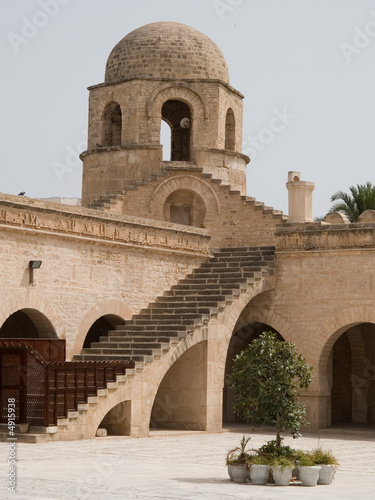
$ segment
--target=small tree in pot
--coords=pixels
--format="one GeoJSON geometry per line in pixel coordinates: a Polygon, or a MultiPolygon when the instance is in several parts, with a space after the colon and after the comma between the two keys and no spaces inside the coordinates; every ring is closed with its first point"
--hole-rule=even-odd
{"type": "Polygon", "coordinates": [[[291,432],[294,438],[298,438],[301,426],[308,424],[305,418],[305,408],[299,400],[299,389],[307,389],[311,381],[311,370],[304,358],[298,353],[295,345],[278,339],[274,332],[264,332],[235,358],[233,368],[227,379],[228,384],[234,389],[234,397],[233,410],[242,418],[256,427],[264,425],[271,425],[275,427],[276,435],[276,446],[281,448],[281,432],[291,432]]]}

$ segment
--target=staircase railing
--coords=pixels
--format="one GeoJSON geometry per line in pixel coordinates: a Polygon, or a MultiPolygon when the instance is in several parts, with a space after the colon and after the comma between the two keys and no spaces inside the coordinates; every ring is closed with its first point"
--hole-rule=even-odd
{"type": "Polygon", "coordinates": [[[11,342],[7,343],[2,342],[0,346],[0,400],[1,406],[0,423],[6,423],[8,419],[8,403],[10,399],[15,402],[16,423],[28,423],[35,426],[46,426],[57,425],[57,418],[66,418],[69,411],[77,411],[79,403],[87,403],[89,396],[96,396],[99,389],[106,389],[108,382],[115,382],[118,375],[125,374],[127,368],[134,368],[134,362],[120,361],[56,362],[49,363],[44,360],[29,346],[11,342]]]}

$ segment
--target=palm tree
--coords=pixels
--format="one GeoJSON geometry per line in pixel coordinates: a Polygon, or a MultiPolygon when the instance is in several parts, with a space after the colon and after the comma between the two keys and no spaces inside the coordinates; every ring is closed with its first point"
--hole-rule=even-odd
{"type": "Polygon", "coordinates": [[[360,214],[367,209],[371,209],[375,210],[375,185],[373,185],[369,182],[363,185],[351,186],[349,189],[351,194],[344,193],[343,191],[339,191],[333,194],[331,198],[331,202],[336,202],[331,206],[330,212],[339,211],[344,212],[352,223],[357,221],[360,214]]]}

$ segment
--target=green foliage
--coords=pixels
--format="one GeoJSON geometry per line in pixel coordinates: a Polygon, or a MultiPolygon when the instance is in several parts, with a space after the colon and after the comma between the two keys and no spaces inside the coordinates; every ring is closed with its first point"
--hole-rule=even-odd
{"type": "Polygon", "coordinates": [[[271,460],[271,465],[274,466],[281,466],[281,468],[282,470],[288,467],[294,468],[296,466],[295,465],[294,461],[290,459],[285,457],[273,456],[271,460]]]}
{"type": "Polygon", "coordinates": [[[315,461],[312,458],[310,453],[307,452],[302,454],[298,460],[298,465],[301,466],[312,466],[316,465],[315,461]]]}
{"type": "Polygon", "coordinates": [[[369,182],[362,185],[352,186],[349,188],[350,194],[340,191],[333,194],[331,198],[331,202],[335,202],[329,212],[338,211],[344,212],[352,223],[357,221],[360,214],[367,209],[371,209],[375,210],[375,185],[373,185],[369,182]]]}
{"type": "Polygon", "coordinates": [[[281,446],[280,432],[290,431],[293,437],[299,437],[300,426],[308,424],[305,418],[305,408],[299,401],[299,390],[308,388],[311,381],[311,369],[306,363],[304,358],[298,353],[294,344],[278,340],[276,334],[271,332],[264,332],[259,338],[254,340],[249,346],[236,357],[232,371],[227,378],[228,385],[234,389],[234,401],[233,408],[236,413],[247,422],[251,422],[253,426],[270,425],[275,426],[277,446],[281,446]]]}
{"type": "Polygon", "coordinates": [[[266,442],[266,444],[259,448],[259,452],[267,454],[274,457],[283,457],[287,458],[292,459],[296,456],[297,451],[289,446],[287,445],[278,445],[276,440],[271,440],[266,442]]]}
{"type": "Polygon", "coordinates": [[[311,458],[314,462],[315,464],[324,465],[331,465],[338,466],[339,464],[336,458],[333,454],[332,450],[328,449],[324,450],[323,448],[319,446],[311,451],[309,454],[311,458]]]}
{"type": "Polygon", "coordinates": [[[249,455],[247,462],[249,465],[249,466],[254,464],[255,465],[270,465],[270,459],[268,456],[256,454],[252,454],[254,455],[249,455]]]}
{"type": "Polygon", "coordinates": [[[250,455],[249,450],[245,450],[251,438],[246,438],[244,435],[240,442],[240,446],[233,449],[228,452],[226,461],[227,465],[246,464],[250,455]]]}

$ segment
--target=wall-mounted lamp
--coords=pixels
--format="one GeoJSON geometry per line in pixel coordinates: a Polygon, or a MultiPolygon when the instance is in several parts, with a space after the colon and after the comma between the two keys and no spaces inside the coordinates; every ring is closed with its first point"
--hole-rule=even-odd
{"type": "Polygon", "coordinates": [[[42,261],[34,260],[36,261],[33,260],[29,261],[29,284],[35,285],[33,273],[34,271],[34,269],[38,269],[41,267],[42,263],[42,261]]]}

